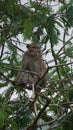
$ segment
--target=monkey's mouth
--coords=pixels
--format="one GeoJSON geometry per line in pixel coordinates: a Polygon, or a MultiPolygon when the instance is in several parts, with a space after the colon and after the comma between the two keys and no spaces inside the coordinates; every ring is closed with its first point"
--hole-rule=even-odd
{"type": "Polygon", "coordinates": [[[38,56],[39,54],[40,53],[33,51],[35,52],[31,52],[31,55],[34,56],[38,56]]]}

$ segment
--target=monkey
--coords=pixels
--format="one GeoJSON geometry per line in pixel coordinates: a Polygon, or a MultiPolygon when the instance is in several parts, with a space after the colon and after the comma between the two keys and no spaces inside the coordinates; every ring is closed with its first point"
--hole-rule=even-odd
{"type": "Polygon", "coordinates": [[[27,50],[23,56],[22,60],[22,64],[21,68],[18,72],[16,79],[16,83],[21,85],[24,86],[24,85],[28,87],[26,88],[32,89],[32,84],[35,84],[33,85],[37,84],[36,86],[36,90],[37,88],[40,89],[44,88],[47,82],[48,78],[48,74],[47,72],[44,76],[44,73],[45,73],[47,69],[46,64],[43,59],[42,56],[42,52],[40,46],[38,44],[30,43],[32,44],[27,44],[27,46],[26,46],[28,50],[27,50]],[[40,77],[42,77],[43,75],[43,78],[40,77]],[[39,83],[38,81],[39,79],[39,83]]]}

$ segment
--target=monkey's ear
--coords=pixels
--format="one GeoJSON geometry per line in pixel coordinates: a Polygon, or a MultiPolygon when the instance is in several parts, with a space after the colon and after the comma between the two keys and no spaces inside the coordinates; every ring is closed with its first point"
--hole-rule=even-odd
{"type": "Polygon", "coordinates": [[[27,44],[26,47],[29,48],[30,46],[30,44],[27,44]]]}

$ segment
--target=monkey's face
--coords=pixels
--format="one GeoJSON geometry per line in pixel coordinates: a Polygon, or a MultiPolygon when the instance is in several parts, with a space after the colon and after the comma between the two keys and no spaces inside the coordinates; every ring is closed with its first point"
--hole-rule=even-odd
{"type": "Polygon", "coordinates": [[[31,55],[34,56],[39,56],[40,54],[40,49],[37,47],[31,47],[29,50],[31,55]]]}
{"type": "Polygon", "coordinates": [[[39,46],[37,45],[29,45],[28,48],[29,51],[31,56],[34,57],[41,55],[41,50],[39,46]]]}

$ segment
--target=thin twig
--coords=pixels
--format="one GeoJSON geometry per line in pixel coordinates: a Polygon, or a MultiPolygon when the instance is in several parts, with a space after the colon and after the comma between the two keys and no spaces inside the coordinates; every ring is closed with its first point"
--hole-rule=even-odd
{"type": "Polygon", "coordinates": [[[2,48],[0,58],[1,59],[3,55],[4,48],[4,44],[3,43],[2,48]]]}

